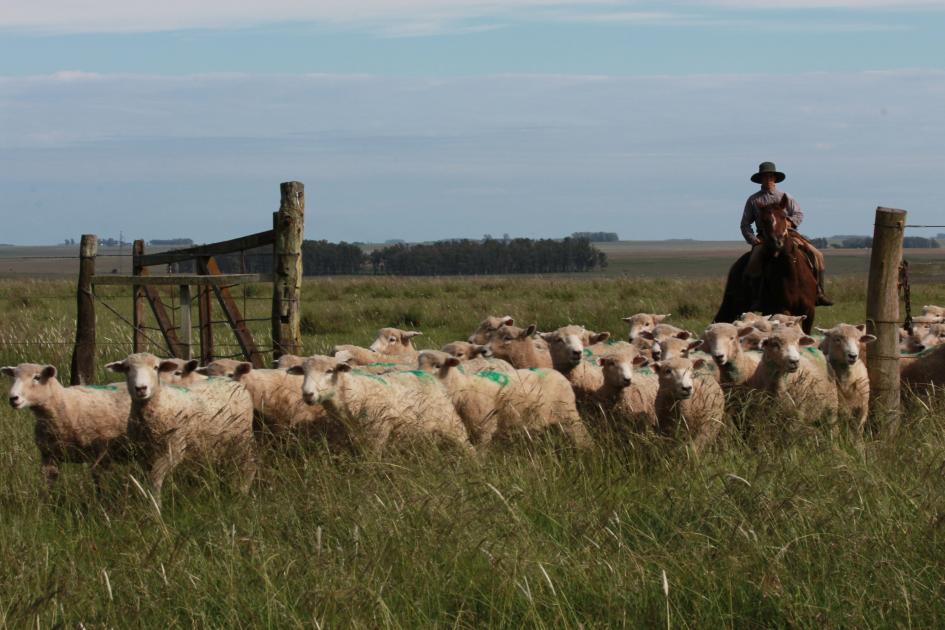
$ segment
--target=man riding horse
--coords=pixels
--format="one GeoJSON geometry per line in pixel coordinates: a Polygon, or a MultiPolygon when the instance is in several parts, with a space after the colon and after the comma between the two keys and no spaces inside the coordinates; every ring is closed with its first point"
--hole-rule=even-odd
{"type": "MultiPolygon", "coordinates": [[[[766,208],[778,206],[782,207],[790,224],[790,235],[804,253],[817,278],[816,306],[832,306],[833,302],[826,297],[824,291],[824,279],[825,267],[822,253],[795,230],[803,220],[803,213],[794,198],[784,192],[777,190],[776,185],[785,179],[784,173],[778,171],[773,162],[764,162],[759,165],[759,171],[751,176],[751,181],[761,185],[761,189],[750,196],[746,202],[741,221],[741,231],[747,243],[753,247],[745,272],[752,294],[752,310],[761,310],[763,267],[764,260],[762,243],[752,226],[758,223],[760,212],[766,208]]],[[[760,223],[757,229],[761,232],[760,223]]]]}

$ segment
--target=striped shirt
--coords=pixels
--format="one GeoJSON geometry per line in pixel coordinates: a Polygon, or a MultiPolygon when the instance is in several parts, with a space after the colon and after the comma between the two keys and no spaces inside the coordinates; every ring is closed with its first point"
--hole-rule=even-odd
{"type": "Polygon", "coordinates": [[[787,216],[795,227],[799,226],[804,217],[803,213],[795,199],[787,193],[777,190],[770,192],[760,190],[749,197],[746,202],[741,221],[741,231],[746,242],[752,245],[758,240],[753,227],[758,217],[758,210],[767,206],[780,204],[783,196],[787,197],[787,216]]]}

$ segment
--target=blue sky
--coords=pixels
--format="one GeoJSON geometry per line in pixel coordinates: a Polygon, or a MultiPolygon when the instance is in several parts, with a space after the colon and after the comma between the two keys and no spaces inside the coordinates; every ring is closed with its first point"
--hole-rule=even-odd
{"type": "Polygon", "coordinates": [[[334,240],[426,239],[494,234],[557,236],[580,230],[613,230],[625,238],[738,238],[737,223],[756,163],[770,158],[789,173],[783,187],[800,199],[811,235],[870,232],[875,205],[906,207],[914,221],[945,223],[945,204],[938,191],[945,167],[945,1],[819,0],[633,2],[372,0],[199,2],[34,2],[3,0],[0,23],[0,242],[47,243],[89,232],[149,238],[187,236],[207,242],[263,229],[278,199],[278,182],[296,178],[306,183],[309,208],[306,237],[334,240]]]}

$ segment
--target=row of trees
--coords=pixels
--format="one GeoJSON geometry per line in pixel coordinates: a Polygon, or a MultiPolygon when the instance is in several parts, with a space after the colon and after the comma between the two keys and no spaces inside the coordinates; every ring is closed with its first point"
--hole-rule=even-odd
{"type": "MultiPolygon", "coordinates": [[[[855,237],[849,237],[842,239],[840,243],[836,243],[830,244],[827,238],[817,238],[811,239],[811,243],[819,249],[833,248],[854,249],[871,248],[873,239],[867,236],[859,236],[855,237]]],[[[940,244],[935,239],[913,236],[906,236],[903,240],[903,248],[941,248],[940,244]]]]}
{"type": "Polygon", "coordinates": [[[570,235],[574,238],[586,238],[593,242],[614,242],[619,241],[619,235],[615,232],[575,232],[570,235]]]}
{"type": "MultiPolygon", "coordinates": [[[[326,241],[304,241],[302,247],[303,275],[344,275],[364,273],[399,275],[483,275],[525,273],[559,273],[584,272],[605,267],[607,263],[606,255],[598,250],[585,238],[546,239],[538,240],[520,238],[508,240],[454,240],[415,245],[397,244],[377,249],[367,255],[358,245],[346,243],[330,243],[326,241]]],[[[242,258],[237,254],[218,256],[217,261],[223,273],[270,273],[272,269],[271,248],[262,247],[246,252],[242,258]]]]}

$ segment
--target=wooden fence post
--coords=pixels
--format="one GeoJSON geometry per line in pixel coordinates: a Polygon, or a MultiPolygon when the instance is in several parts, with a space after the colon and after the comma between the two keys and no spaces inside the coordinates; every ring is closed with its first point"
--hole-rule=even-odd
{"type": "Polygon", "coordinates": [[[299,354],[302,350],[300,324],[300,301],[302,274],[302,262],[301,249],[304,231],[304,185],[300,182],[282,182],[280,208],[274,220],[275,235],[273,280],[272,331],[274,359],[284,354],[299,354]]]}
{"type": "Polygon", "coordinates": [[[95,273],[95,260],[97,253],[97,235],[86,234],[81,236],[80,253],[80,262],[77,292],[76,338],[71,363],[70,384],[81,385],[94,382],[95,372],[96,337],[94,300],[92,292],[92,278],[95,273]]]}
{"type": "MultiPolygon", "coordinates": [[[[145,296],[143,287],[139,285],[132,285],[133,305],[133,352],[137,353],[143,350],[145,342],[144,332],[141,328],[144,320],[144,300],[145,296]]],[[[143,267],[140,262],[140,258],[144,255],[144,241],[140,239],[133,241],[132,256],[133,260],[132,269],[132,275],[137,276],[142,275],[143,267]]]]}
{"type": "Polygon", "coordinates": [[[893,432],[899,427],[900,411],[899,326],[898,268],[902,259],[903,236],[907,213],[903,210],[878,207],[876,211],[868,285],[866,321],[868,333],[876,335],[877,340],[869,346],[867,353],[867,363],[870,385],[870,408],[874,426],[893,432]]]}

